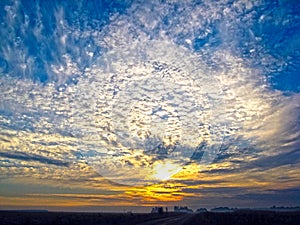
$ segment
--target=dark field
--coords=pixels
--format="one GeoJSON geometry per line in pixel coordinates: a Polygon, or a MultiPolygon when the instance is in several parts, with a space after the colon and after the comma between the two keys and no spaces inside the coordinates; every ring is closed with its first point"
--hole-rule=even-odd
{"type": "Polygon", "coordinates": [[[14,212],[4,211],[0,212],[0,224],[3,225],[69,225],[146,225],[191,225],[195,224],[204,225],[300,225],[300,211],[294,212],[253,211],[248,211],[238,211],[230,213],[216,213],[210,212],[195,214],[180,214],[176,213],[160,214],[146,214],[106,213],[74,213],[52,212],[14,212]]]}

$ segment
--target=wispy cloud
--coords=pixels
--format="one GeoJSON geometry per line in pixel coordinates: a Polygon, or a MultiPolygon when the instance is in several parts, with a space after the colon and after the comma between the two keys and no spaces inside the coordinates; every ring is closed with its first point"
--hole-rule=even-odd
{"type": "Polygon", "coordinates": [[[32,155],[22,152],[0,152],[0,157],[12,159],[18,160],[31,161],[36,161],[45,164],[50,164],[54,165],[67,167],[68,165],[68,163],[59,160],[47,158],[39,155],[31,154],[32,155]]]}

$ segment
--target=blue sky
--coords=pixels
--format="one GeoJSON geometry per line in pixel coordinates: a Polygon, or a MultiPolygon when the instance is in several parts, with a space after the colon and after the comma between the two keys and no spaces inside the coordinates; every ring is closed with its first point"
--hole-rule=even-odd
{"type": "Polygon", "coordinates": [[[299,106],[300,80],[299,76],[300,44],[300,4],[296,1],[257,1],[245,0],[223,1],[179,1],[173,0],[144,2],[130,1],[36,1],[2,1],[0,9],[1,30],[0,59],[0,90],[2,94],[0,101],[0,189],[1,209],[16,208],[45,208],[55,210],[122,210],[126,208],[139,206],[139,211],[158,204],[170,206],[186,204],[194,208],[224,205],[236,207],[268,207],[273,205],[300,206],[299,185],[300,141],[299,106]]]}

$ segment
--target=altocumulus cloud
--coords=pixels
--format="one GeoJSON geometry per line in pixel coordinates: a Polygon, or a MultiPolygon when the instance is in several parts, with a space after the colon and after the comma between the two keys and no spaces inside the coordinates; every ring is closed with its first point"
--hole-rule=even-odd
{"type": "MultiPolygon", "coordinates": [[[[161,150],[174,152],[169,164],[183,164],[187,167],[172,181],[188,188],[181,188],[178,195],[195,197],[198,192],[227,192],[226,186],[233,186],[230,196],[241,195],[242,191],[269,189],[271,185],[281,183],[280,173],[284,174],[287,185],[292,188],[299,172],[300,124],[299,120],[300,96],[296,93],[287,94],[272,87],[267,77],[271,70],[280,73],[284,66],[281,60],[263,48],[263,34],[256,31],[254,26],[268,19],[263,15],[257,15],[257,10],[268,6],[256,1],[240,1],[204,2],[196,6],[192,1],[167,1],[163,3],[156,1],[142,3],[134,1],[125,12],[110,15],[109,23],[99,29],[77,27],[68,20],[65,7],[59,5],[53,12],[53,18],[57,24],[49,38],[54,47],[50,52],[55,56],[52,60],[39,53],[44,68],[33,69],[37,63],[23,40],[12,49],[8,43],[1,56],[9,63],[17,61],[19,66],[14,66],[8,75],[0,77],[0,137],[1,143],[0,164],[4,172],[1,176],[12,176],[24,167],[36,166],[48,175],[38,174],[40,179],[57,178],[68,180],[68,184],[77,182],[81,178],[72,178],[76,169],[87,175],[84,181],[99,189],[103,188],[98,181],[104,181],[88,169],[71,163],[85,158],[99,173],[117,181],[127,180],[135,182],[153,172],[156,161],[166,162],[164,158],[137,150],[150,150],[165,143],[161,150]],[[201,166],[196,172],[191,169],[192,165],[185,165],[198,146],[199,153],[193,157],[193,163],[201,166]],[[32,77],[37,72],[45,72],[48,78],[38,82],[32,77]],[[60,167],[69,167],[70,171],[64,173],[60,167]],[[44,169],[47,165],[52,167],[48,170],[44,169]],[[225,189],[217,189],[223,184],[225,189]]],[[[5,7],[9,20],[8,27],[13,25],[13,21],[20,23],[21,30],[28,30],[28,22],[21,22],[19,12],[23,5],[18,3],[5,7]]],[[[43,20],[32,29],[36,39],[43,43],[47,41],[42,31],[49,29],[43,20]]],[[[167,193],[162,189],[155,194],[167,193]]],[[[44,12],[37,10],[40,17],[44,12]]]]}

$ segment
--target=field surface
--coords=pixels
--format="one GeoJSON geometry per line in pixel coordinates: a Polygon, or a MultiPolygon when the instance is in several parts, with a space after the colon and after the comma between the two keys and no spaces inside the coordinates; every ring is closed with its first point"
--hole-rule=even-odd
{"type": "Polygon", "coordinates": [[[48,225],[53,224],[60,225],[82,225],[80,224],[89,225],[166,225],[191,225],[195,224],[204,225],[298,225],[300,220],[300,212],[274,212],[252,211],[239,211],[231,213],[214,213],[210,212],[197,214],[179,214],[175,213],[161,214],[136,214],[114,213],[74,213],[52,212],[8,212],[2,211],[0,214],[0,220],[2,225],[48,225]]]}

